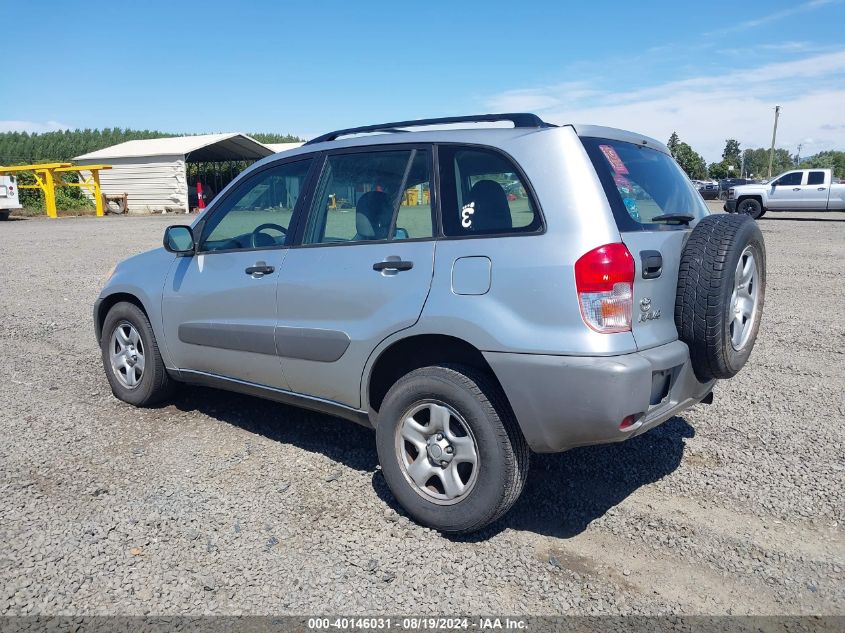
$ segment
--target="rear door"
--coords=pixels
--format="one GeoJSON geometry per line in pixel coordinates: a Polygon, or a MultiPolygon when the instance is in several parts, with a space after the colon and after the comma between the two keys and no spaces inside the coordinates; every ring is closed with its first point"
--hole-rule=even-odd
{"type": "Polygon", "coordinates": [[[703,200],[680,168],[670,156],[656,149],[615,139],[581,138],[605,190],[623,241],[633,257],[636,268],[633,293],[632,333],[640,350],[677,340],[678,335],[674,320],[674,309],[680,260],[684,246],[692,227],[675,220],[663,220],[660,216],[672,214],[685,214],[693,217],[691,225],[709,213],[703,200]]]}
{"type": "Polygon", "coordinates": [[[290,249],[279,278],[276,341],[285,375],[293,391],[359,408],[362,370],[372,350],[388,336],[417,322],[431,285],[435,249],[430,192],[431,152],[425,145],[332,152],[326,155],[307,218],[298,231],[298,245],[290,249]]]}
{"type": "Polygon", "coordinates": [[[828,200],[830,192],[830,185],[826,180],[826,172],[822,170],[810,170],[807,175],[807,183],[803,187],[802,208],[809,210],[826,210],[828,206],[828,200]]]}

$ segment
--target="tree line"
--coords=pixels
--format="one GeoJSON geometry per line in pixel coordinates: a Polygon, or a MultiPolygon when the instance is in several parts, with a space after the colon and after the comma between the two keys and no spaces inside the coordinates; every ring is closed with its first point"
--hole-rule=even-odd
{"type": "MultiPolygon", "coordinates": [[[[740,144],[736,139],[727,139],[721,161],[713,162],[708,165],[703,157],[688,144],[680,140],[677,133],[673,132],[666,144],[672,155],[691,179],[720,179],[730,177],[767,178],[770,153],[769,148],[741,149],[740,144]]],[[[799,156],[792,156],[787,149],[776,148],[772,160],[772,176],[797,168],[810,168],[831,169],[836,177],[845,179],[845,151],[825,151],[799,160],[799,156]]]]}
{"type": "MultiPolygon", "coordinates": [[[[178,136],[185,135],[149,130],[139,130],[116,128],[80,129],[41,133],[13,132],[0,132],[0,165],[27,164],[41,162],[68,162],[74,157],[118,144],[126,141],[178,136]]],[[[249,133],[250,136],[263,143],[297,142],[302,140],[293,135],[272,133],[249,133]]]]}

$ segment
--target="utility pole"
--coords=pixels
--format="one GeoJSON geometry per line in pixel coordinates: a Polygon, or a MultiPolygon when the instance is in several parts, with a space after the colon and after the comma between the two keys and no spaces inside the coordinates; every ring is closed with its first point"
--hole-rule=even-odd
{"type": "Polygon", "coordinates": [[[800,165],[800,155],[802,147],[802,144],[799,143],[797,147],[796,166],[800,165]]]}
{"type": "Polygon", "coordinates": [[[744,149],[741,153],[740,177],[740,178],[744,178],[745,155],[745,151],[744,149]]]}
{"type": "Polygon", "coordinates": [[[781,109],[781,106],[777,105],[775,107],[775,113],[773,130],[772,143],[771,145],[767,177],[770,179],[772,175],[773,157],[775,148],[777,127],[780,109],[781,109]]]}

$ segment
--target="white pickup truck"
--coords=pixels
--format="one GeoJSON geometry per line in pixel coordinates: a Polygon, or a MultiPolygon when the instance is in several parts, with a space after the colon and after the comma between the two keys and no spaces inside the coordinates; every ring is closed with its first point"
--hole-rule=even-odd
{"type": "Polygon", "coordinates": [[[770,211],[845,211],[845,185],[833,180],[831,169],[805,169],[785,172],[765,184],[752,184],[736,186],[730,189],[724,210],[730,212],[746,213],[756,219],[770,211]]]}
{"type": "Polygon", "coordinates": [[[0,174],[0,221],[8,219],[9,215],[12,210],[20,209],[19,196],[16,176],[12,175],[4,175],[0,174]]]}

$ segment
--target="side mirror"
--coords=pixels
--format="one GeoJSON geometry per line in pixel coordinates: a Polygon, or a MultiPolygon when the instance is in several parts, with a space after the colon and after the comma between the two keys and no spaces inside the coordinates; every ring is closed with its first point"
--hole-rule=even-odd
{"type": "Polygon", "coordinates": [[[163,244],[164,248],[168,251],[180,255],[192,255],[195,249],[193,233],[191,227],[186,225],[174,225],[166,228],[164,235],[163,244]]]}
{"type": "Polygon", "coordinates": [[[404,228],[397,227],[395,230],[394,239],[409,239],[409,235],[408,231],[404,228]]]}

